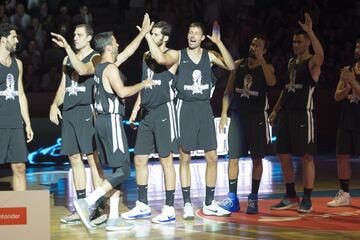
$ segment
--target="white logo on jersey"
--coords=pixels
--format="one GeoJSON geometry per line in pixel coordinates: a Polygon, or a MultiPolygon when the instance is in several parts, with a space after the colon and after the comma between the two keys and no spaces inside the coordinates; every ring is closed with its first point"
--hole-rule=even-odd
{"type": "Polygon", "coordinates": [[[68,92],[70,97],[72,95],[73,95],[77,96],[78,92],[84,92],[86,91],[86,87],[84,86],[78,86],[78,82],[71,80],[71,85],[70,87],[66,87],[65,92],[68,92]]]}
{"type": "Polygon", "coordinates": [[[100,79],[95,75],[94,76],[94,80],[98,85],[100,83],[100,79]]]}
{"type": "Polygon", "coordinates": [[[18,91],[15,91],[15,83],[14,76],[10,73],[9,73],[6,78],[6,89],[4,91],[0,91],[0,96],[5,96],[5,100],[15,100],[15,96],[18,96],[18,91]]]}
{"type": "Polygon", "coordinates": [[[153,69],[152,71],[149,67],[147,70],[147,79],[152,79],[154,83],[154,85],[145,87],[145,89],[152,89],[152,87],[156,86],[160,86],[161,84],[161,80],[154,80],[153,78],[154,74],[153,69]]]}
{"type": "Polygon", "coordinates": [[[203,94],[203,90],[205,90],[209,89],[209,84],[205,84],[203,85],[201,84],[202,78],[202,72],[199,70],[194,70],[192,74],[193,82],[193,84],[191,85],[184,85],[184,90],[188,90],[192,91],[192,94],[203,94]]]}
{"type": "Polygon", "coordinates": [[[257,91],[252,91],[251,88],[253,82],[253,78],[251,74],[246,74],[243,80],[243,87],[242,89],[238,88],[235,89],[235,92],[240,94],[240,97],[244,97],[249,99],[250,96],[259,96],[259,92],[257,91]]]}
{"type": "Polygon", "coordinates": [[[292,91],[290,92],[295,92],[296,89],[301,89],[303,85],[301,84],[296,84],[296,71],[297,70],[293,69],[290,71],[289,78],[289,82],[285,87],[288,91],[288,92],[292,91]]]}

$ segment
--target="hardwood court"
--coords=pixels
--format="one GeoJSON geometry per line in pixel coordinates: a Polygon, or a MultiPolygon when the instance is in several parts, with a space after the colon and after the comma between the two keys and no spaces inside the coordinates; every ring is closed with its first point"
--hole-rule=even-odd
{"type": "MultiPolygon", "coordinates": [[[[284,190],[280,166],[276,158],[272,157],[264,159],[264,169],[263,178],[260,189],[259,215],[251,216],[245,214],[247,196],[250,190],[251,182],[251,160],[247,159],[241,160],[238,187],[241,204],[241,211],[228,218],[204,217],[199,209],[195,221],[182,221],[182,201],[179,181],[176,186],[175,207],[177,211],[177,220],[175,224],[163,225],[156,225],[151,223],[151,219],[137,220],[135,228],[128,232],[108,232],[102,227],[89,232],[82,224],[74,225],[66,225],[59,222],[60,218],[68,213],[68,209],[73,210],[72,201],[75,195],[67,177],[68,175],[67,167],[57,168],[31,168],[27,176],[29,189],[49,189],[51,193],[51,239],[55,240],[76,239],[157,239],[360,239],[360,196],[359,185],[360,162],[354,159],[352,164],[353,178],[351,182],[352,206],[344,208],[329,208],[324,205],[337,192],[338,184],[336,173],[336,162],[333,156],[329,157],[322,156],[316,160],[317,175],[313,203],[315,208],[311,214],[298,214],[295,210],[279,211],[269,211],[269,206],[280,199],[284,190]]],[[[163,177],[160,166],[156,160],[150,163],[149,186],[149,204],[153,209],[153,216],[159,213],[164,202],[163,177]]],[[[204,186],[205,163],[201,160],[195,160],[191,166],[192,176],[192,199],[195,206],[201,208],[205,193],[204,186]]],[[[120,206],[120,212],[123,212],[134,205],[136,194],[135,173],[133,169],[130,179],[123,186],[124,192],[120,206]]],[[[227,160],[220,160],[218,167],[218,180],[216,194],[216,199],[221,201],[227,193],[227,160]]],[[[301,162],[295,160],[297,191],[302,192],[301,177],[301,162]]],[[[5,187],[10,180],[9,177],[0,178],[1,185],[5,187]]],[[[178,163],[176,167],[178,172],[178,163]]]]}

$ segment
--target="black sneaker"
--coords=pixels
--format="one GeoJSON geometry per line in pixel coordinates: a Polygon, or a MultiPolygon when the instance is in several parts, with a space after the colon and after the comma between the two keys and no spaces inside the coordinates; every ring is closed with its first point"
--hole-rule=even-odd
{"type": "Polygon", "coordinates": [[[99,226],[105,223],[106,223],[108,216],[104,211],[105,210],[99,207],[92,212],[92,213],[90,217],[91,225],[95,226],[99,226]]]}
{"type": "Polygon", "coordinates": [[[308,213],[312,211],[312,203],[310,198],[303,198],[298,209],[297,210],[298,212],[303,213],[308,213]]]}

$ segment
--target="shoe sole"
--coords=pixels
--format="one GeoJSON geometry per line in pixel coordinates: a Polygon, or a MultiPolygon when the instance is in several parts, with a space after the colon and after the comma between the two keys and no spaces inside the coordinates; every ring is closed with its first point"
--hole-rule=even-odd
{"type": "Polygon", "coordinates": [[[128,217],[121,215],[122,218],[126,220],[131,220],[142,219],[146,219],[151,217],[152,216],[151,212],[149,215],[141,215],[140,217],[140,215],[133,217],[128,217]]]}
{"type": "Polygon", "coordinates": [[[72,225],[76,225],[81,224],[81,220],[79,219],[80,220],[68,221],[60,220],[60,223],[63,224],[72,225]]]}
{"type": "Polygon", "coordinates": [[[347,207],[352,205],[350,204],[345,204],[335,205],[327,204],[328,207],[347,207]]]}
{"type": "Polygon", "coordinates": [[[271,210],[284,210],[294,208],[299,206],[299,204],[297,203],[295,204],[293,204],[279,208],[277,208],[271,207],[271,210]]]}
{"type": "Polygon", "coordinates": [[[186,220],[194,220],[194,216],[190,216],[184,217],[183,215],[183,219],[186,220]]]}
{"type": "Polygon", "coordinates": [[[175,223],[176,219],[175,218],[167,221],[161,222],[163,221],[160,221],[152,220],[153,223],[160,224],[166,224],[175,223]]]}
{"type": "Polygon", "coordinates": [[[130,226],[128,227],[124,227],[120,228],[116,227],[106,227],[105,229],[108,231],[126,231],[130,230],[134,228],[134,226],[130,226]]]}
{"type": "Polygon", "coordinates": [[[249,215],[255,215],[259,213],[257,212],[251,212],[247,211],[246,213],[249,215]]]}
{"type": "Polygon", "coordinates": [[[297,212],[302,213],[309,213],[313,210],[312,209],[311,207],[309,210],[301,209],[297,209],[297,212]]]}
{"type": "Polygon", "coordinates": [[[229,217],[231,214],[231,212],[227,214],[223,214],[219,215],[215,213],[207,213],[203,212],[204,215],[209,216],[225,217],[229,217]]]}
{"type": "Polygon", "coordinates": [[[83,214],[82,209],[76,200],[75,202],[74,200],[74,206],[81,219],[83,223],[86,227],[86,228],[90,230],[94,227],[92,227],[90,221],[88,221],[86,217],[83,214]]]}

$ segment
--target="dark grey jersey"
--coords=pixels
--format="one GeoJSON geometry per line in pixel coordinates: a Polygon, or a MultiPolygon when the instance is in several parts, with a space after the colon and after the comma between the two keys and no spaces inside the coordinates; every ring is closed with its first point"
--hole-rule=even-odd
{"type": "MultiPolygon", "coordinates": [[[[65,93],[63,106],[63,110],[67,110],[74,107],[78,105],[89,105],[93,103],[93,87],[94,83],[93,79],[93,75],[84,76],[80,76],[75,70],[72,65],[69,59],[67,59],[65,70],[65,93]]],[[[86,64],[92,60],[93,56],[97,54],[95,51],[93,51],[81,61],[86,64]]]]}
{"type": "Polygon", "coordinates": [[[235,79],[234,90],[232,99],[231,104],[231,110],[245,113],[249,113],[262,112],[268,110],[268,105],[267,92],[268,88],[263,70],[261,66],[258,66],[252,69],[248,67],[248,59],[243,59],[240,64],[236,72],[235,79]]]}
{"type": "Polygon", "coordinates": [[[123,116],[125,115],[125,106],[122,99],[116,95],[117,94],[107,92],[104,88],[103,83],[103,73],[105,69],[108,65],[113,63],[106,62],[104,63],[100,63],[96,66],[95,70],[94,81],[96,82],[95,101],[95,107],[96,111],[100,114],[119,114],[123,116]]]}
{"type": "MultiPolygon", "coordinates": [[[[342,104],[340,117],[339,122],[339,126],[341,129],[350,130],[354,130],[360,132],[360,96],[352,89],[349,93],[347,97],[342,100],[341,103],[342,104]]],[[[356,80],[360,85],[360,75],[356,75],[356,80]]],[[[352,69],[355,66],[351,66],[352,69]]]]}
{"type": "Polygon", "coordinates": [[[289,63],[288,70],[288,78],[285,86],[284,93],[284,100],[283,109],[290,111],[299,111],[313,110],[314,108],[313,99],[316,83],[313,79],[310,72],[309,67],[309,62],[311,58],[299,63],[296,63],[295,59],[291,59],[289,63]]]}
{"type": "Polygon", "coordinates": [[[215,78],[212,72],[210,60],[209,55],[207,50],[203,49],[202,55],[199,63],[195,64],[190,58],[187,53],[187,49],[183,49],[181,52],[181,57],[178,70],[178,74],[176,78],[175,85],[177,92],[179,98],[185,101],[203,101],[208,100],[211,98],[215,85],[215,78]]]}
{"type": "Polygon", "coordinates": [[[164,104],[173,100],[175,96],[175,92],[172,88],[173,78],[174,77],[172,73],[168,71],[166,67],[157,63],[151,56],[150,51],[146,56],[143,61],[142,68],[142,80],[151,79],[156,83],[153,86],[145,88],[140,92],[141,96],[141,106],[148,110],[153,109],[160,105],[164,104]]]}
{"type": "Polygon", "coordinates": [[[20,108],[18,88],[19,74],[19,70],[17,62],[15,57],[11,57],[11,63],[9,67],[3,66],[5,65],[0,64],[0,128],[23,128],[21,113],[20,108]]]}

